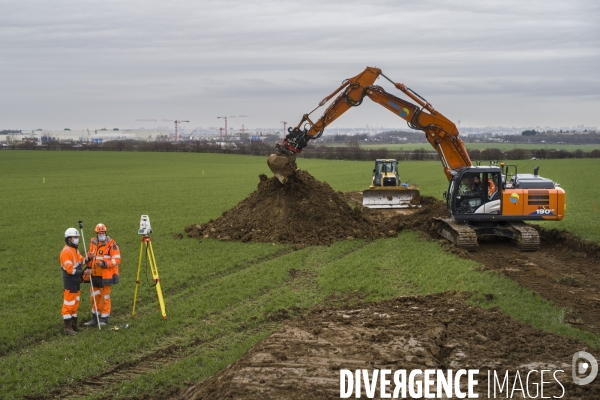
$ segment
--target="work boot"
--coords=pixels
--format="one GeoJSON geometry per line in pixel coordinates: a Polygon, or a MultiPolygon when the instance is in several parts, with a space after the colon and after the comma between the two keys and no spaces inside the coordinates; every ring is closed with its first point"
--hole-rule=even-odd
{"type": "Polygon", "coordinates": [[[72,323],[72,327],[73,331],[78,332],[78,317],[72,317],[71,319],[72,323]]]}
{"type": "Polygon", "coordinates": [[[90,321],[85,322],[83,325],[86,327],[93,327],[97,326],[97,319],[96,314],[92,313],[92,317],[90,321]]]}
{"type": "Polygon", "coordinates": [[[100,326],[104,326],[108,325],[109,317],[100,317],[100,326]]]}
{"type": "Polygon", "coordinates": [[[77,333],[72,328],[72,320],[70,319],[65,319],[64,322],[64,334],[67,335],[76,335],[77,333]]]}

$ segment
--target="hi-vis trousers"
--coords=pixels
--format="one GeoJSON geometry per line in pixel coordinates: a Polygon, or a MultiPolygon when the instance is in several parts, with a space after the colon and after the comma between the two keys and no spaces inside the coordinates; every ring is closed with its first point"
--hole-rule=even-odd
{"type": "Polygon", "coordinates": [[[111,285],[107,285],[100,288],[94,286],[94,291],[90,288],[90,298],[92,313],[97,314],[99,313],[100,317],[104,318],[110,316],[111,306],[110,294],[111,292],[111,285]],[[96,310],[94,306],[94,297],[98,309],[96,310]]]}

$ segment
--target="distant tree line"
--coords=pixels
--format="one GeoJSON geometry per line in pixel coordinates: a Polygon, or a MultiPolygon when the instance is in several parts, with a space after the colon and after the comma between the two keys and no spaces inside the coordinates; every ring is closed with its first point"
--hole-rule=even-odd
{"type": "Polygon", "coordinates": [[[522,136],[535,136],[538,132],[534,130],[526,130],[521,133],[522,136]]]}
{"type": "MultiPolygon", "coordinates": [[[[276,151],[273,144],[260,141],[234,145],[227,143],[219,145],[196,141],[175,142],[145,142],[133,140],[114,140],[99,144],[88,144],[82,145],[69,142],[52,141],[40,146],[33,142],[26,142],[10,145],[3,149],[25,150],[120,151],[165,152],[192,152],[234,154],[261,155],[266,156],[276,151]]],[[[298,157],[337,160],[370,160],[391,158],[403,161],[416,160],[438,160],[438,153],[429,148],[406,150],[377,149],[363,148],[356,141],[340,146],[331,146],[310,144],[298,157]]],[[[505,151],[495,148],[480,150],[467,150],[472,161],[501,160],[518,160],[534,158],[541,159],[590,158],[600,158],[600,150],[596,149],[587,152],[579,149],[573,151],[540,149],[535,150],[515,149],[505,151]]]]}

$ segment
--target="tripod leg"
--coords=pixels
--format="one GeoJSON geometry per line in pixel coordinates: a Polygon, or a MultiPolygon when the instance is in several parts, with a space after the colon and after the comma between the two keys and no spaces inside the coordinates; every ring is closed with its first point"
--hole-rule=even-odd
{"type": "Polygon", "coordinates": [[[138,266],[137,270],[136,283],[134,294],[133,305],[132,316],[136,315],[135,314],[135,311],[137,295],[140,282],[140,277],[142,258],[144,245],[144,241],[142,240],[140,248],[140,252],[138,266]]]}
{"type": "Polygon", "coordinates": [[[161,287],[160,280],[152,246],[151,242],[149,242],[149,253],[150,265],[153,277],[153,279],[156,284],[156,289],[158,297],[160,307],[163,319],[167,319],[165,305],[161,287]]]}

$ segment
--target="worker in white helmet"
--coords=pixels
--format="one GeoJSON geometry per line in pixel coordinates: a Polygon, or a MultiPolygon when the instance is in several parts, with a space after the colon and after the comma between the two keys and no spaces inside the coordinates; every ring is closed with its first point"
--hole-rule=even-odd
{"type": "Polygon", "coordinates": [[[84,271],[83,267],[86,261],[82,255],[78,252],[79,234],[78,229],[72,228],[68,228],[65,232],[65,245],[60,254],[60,261],[62,269],[64,290],[63,295],[62,315],[64,323],[64,335],[74,335],[78,332],[77,323],[77,312],[80,301],[80,285],[84,274],[88,276],[91,272],[88,268],[84,271]]]}

